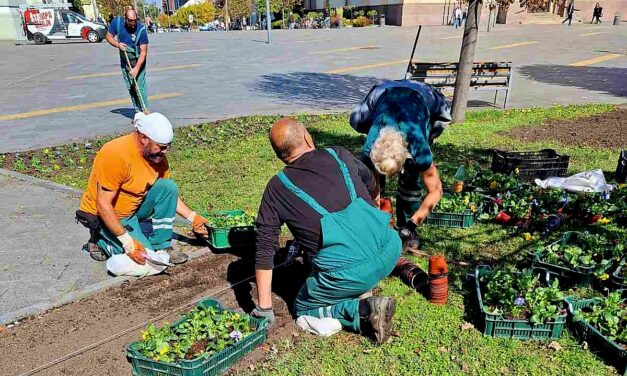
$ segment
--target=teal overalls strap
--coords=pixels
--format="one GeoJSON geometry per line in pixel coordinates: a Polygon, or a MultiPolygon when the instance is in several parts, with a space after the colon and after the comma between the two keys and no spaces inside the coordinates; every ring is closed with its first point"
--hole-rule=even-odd
{"type": "Polygon", "coordinates": [[[294,306],[297,316],[329,317],[338,319],[343,326],[357,331],[361,328],[358,309],[358,296],[374,287],[392,271],[400,254],[401,243],[396,232],[389,227],[390,215],[379,210],[358,197],[347,166],[332,149],[325,149],[337,162],[350,198],[350,204],[344,209],[331,213],[303,190],[293,184],[283,172],[277,175],[285,187],[306,203],[322,216],[321,220],[322,244],[318,253],[311,261],[313,271],[301,289],[295,301],[294,306]]]}

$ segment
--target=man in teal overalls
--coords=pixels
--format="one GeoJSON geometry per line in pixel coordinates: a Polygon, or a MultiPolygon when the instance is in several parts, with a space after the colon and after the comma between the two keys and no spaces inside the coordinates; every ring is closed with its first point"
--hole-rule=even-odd
{"type": "Polygon", "coordinates": [[[415,230],[426,218],[441,198],[442,185],[433,161],[430,146],[434,139],[440,136],[451,120],[449,109],[442,94],[428,85],[422,83],[406,81],[391,81],[374,86],[366,97],[351,113],[350,124],[356,131],[367,135],[363,146],[361,159],[379,178],[380,193],[384,193],[385,179],[399,174],[396,202],[397,224],[405,248],[417,248],[419,243],[415,230]]]}
{"type": "Polygon", "coordinates": [[[148,50],[148,34],[145,25],[137,21],[137,15],[134,10],[130,9],[125,12],[124,18],[120,17],[114,18],[110,24],[106,37],[109,44],[119,50],[122,74],[136,112],[147,112],[146,61],[148,50]],[[135,85],[136,80],[137,88],[135,85]]]}
{"type": "Polygon", "coordinates": [[[259,303],[251,315],[273,319],[271,287],[274,254],[278,251],[281,226],[286,224],[311,264],[313,270],[293,303],[300,328],[322,335],[329,335],[342,327],[359,332],[372,331],[376,343],[381,344],[389,338],[396,305],[393,297],[358,298],[368,292],[391,273],[400,255],[401,243],[398,233],[389,227],[390,215],[379,210],[373,202],[377,184],[368,168],[345,149],[338,147],[317,150],[310,135],[304,127],[294,119],[285,118],[278,121],[270,131],[271,144],[277,155],[286,165],[283,171],[269,181],[262,199],[257,220],[258,233],[256,255],[256,272],[259,303]]]}

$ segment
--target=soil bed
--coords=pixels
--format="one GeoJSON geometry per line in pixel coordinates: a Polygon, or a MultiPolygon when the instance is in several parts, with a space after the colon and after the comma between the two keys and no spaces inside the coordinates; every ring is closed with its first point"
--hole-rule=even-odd
{"type": "Polygon", "coordinates": [[[603,148],[618,149],[627,146],[627,108],[620,107],[613,111],[605,114],[571,120],[550,121],[542,125],[526,126],[518,127],[503,134],[526,143],[537,142],[552,140],[564,146],[581,146],[597,148],[603,148]]]}
{"type": "MultiPolygon", "coordinates": [[[[23,373],[136,325],[201,297],[210,296],[232,284],[254,275],[254,264],[250,258],[242,258],[229,254],[211,254],[170,269],[169,273],[137,280],[90,297],[24,320],[17,325],[0,332],[0,367],[3,375],[14,375],[23,373]]],[[[138,339],[141,330],[137,330],[54,366],[36,375],[131,375],[130,364],[125,357],[124,344],[138,339]]],[[[297,291],[293,286],[300,287],[301,283],[294,279],[306,277],[302,264],[296,263],[288,267],[279,267],[275,273],[276,286],[284,286],[275,289],[274,304],[277,322],[269,329],[270,342],[297,330],[285,301],[292,302],[297,291]]],[[[249,312],[255,306],[252,297],[256,297],[254,278],[221,293],[216,297],[224,306],[249,312]]],[[[263,347],[247,357],[246,364],[262,357],[263,347]]],[[[178,312],[156,323],[161,326],[164,321],[173,322],[181,316],[178,312]]],[[[184,313],[190,310],[191,306],[179,312],[184,313]]]]}

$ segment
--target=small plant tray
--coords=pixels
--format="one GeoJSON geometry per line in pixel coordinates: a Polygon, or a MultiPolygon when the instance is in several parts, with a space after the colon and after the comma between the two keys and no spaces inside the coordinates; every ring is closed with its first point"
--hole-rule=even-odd
{"type": "MultiPolygon", "coordinates": [[[[616,343],[610,340],[602,334],[595,328],[583,319],[582,321],[572,322],[571,328],[577,338],[588,343],[591,350],[596,353],[617,368],[620,374],[627,376],[627,351],[616,343]]],[[[575,311],[583,309],[595,304],[596,300],[594,299],[576,300],[571,297],[566,297],[566,301],[568,305],[568,310],[571,320],[575,311]]],[[[623,297],[624,297],[627,290],[623,290],[623,297]]]]}
{"type": "Polygon", "coordinates": [[[462,213],[454,213],[436,212],[434,211],[429,214],[425,221],[425,224],[438,227],[468,228],[473,226],[476,218],[475,213],[472,213],[469,211],[462,213]]]}
{"type": "Polygon", "coordinates": [[[569,163],[569,156],[565,156],[558,154],[554,149],[545,149],[535,152],[513,152],[498,150],[493,150],[493,155],[491,168],[493,172],[509,174],[518,169],[518,175],[521,180],[526,181],[533,181],[536,179],[544,179],[557,176],[566,176],[569,163]]]}
{"type": "Polygon", "coordinates": [[[621,276],[622,271],[626,268],[627,268],[627,259],[625,258],[620,261],[619,265],[613,273],[611,277],[611,280],[615,287],[622,289],[627,289],[627,278],[621,276]]]}
{"type": "MultiPolygon", "coordinates": [[[[228,347],[220,352],[213,355],[206,360],[201,357],[191,360],[179,360],[176,364],[172,364],[153,360],[142,355],[137,349],[139,342],[133,342],[126,345],[126,353],[132,364],[132,373],[136,376],[211,376],[218,375],[226,371],[236,362],[245,355],[251,352],[266,340],[267,334],[267,319],[259,319],[251,317],[250,322],[257,327],[256,331],[247,336],[235,345],[228,347]]],[[[208,298],[201,301],[196,306],[206,308],[214,307],[220,312],[225,311],[234,312],[224,307],[215,300],[208,298]]],[[[187,317],[183,317],[171,326],[176,326],[185,321],[187,317]]]]}
{"type": "MultiPolygon", "coordinates": [[[[483,334],[487,336],[497,337],[514,338],[524,340],[532,339],[537,340],[543,340],[556,339],[560,338],[565,327],[567,315],[565,314],[561,315],[554,321],[539,325],[533,325],[529,320],[521,319],[506,319],[499,315],[490,314],[484,306],[481,291],[480,278],[492,272],[490,267],[486,265],[478,265],[475,270],[476,291],[480,313],[485,324],[483,334]]],[[[546,272],[545,281],[548,286],[549,276],[545,270],[536,267],[536,270],[546,272]]]]}
{"type": "MultiPolygon", "coordinates": [[[[551,275],[557,277],[560,281],[567,285],[576,286],[590,286],[595,280],[595,274],[594,276],[595,267],[589,267],[581,266],[576,269],[574,269],[541,261],[539,253],[531,254],[532,262],[532,266],[546,269],[551,275]]],[[[560,241],[563,246],[575,241],[580,232],[571,231],[563,233],[562,238],[560,241]]],[[[609,264],[608,269],[612,266],[609,264]]]]}
{"type": "MultiPolygon", "coordinates": [[[[255,226],[218,227],[214,227],[207,225],[208,234],[208,238],[206,239],[209,245],[214,249],[241,248],[254,246],[257,232],[255,226]]],[[[235,210],[231,211],[218,211],[214,214],[224,214],[228,216],[234,216],[243,214],[244,210],[235,210]]],[[[202,213],[207,216],[209,214],[202,213]]]]}

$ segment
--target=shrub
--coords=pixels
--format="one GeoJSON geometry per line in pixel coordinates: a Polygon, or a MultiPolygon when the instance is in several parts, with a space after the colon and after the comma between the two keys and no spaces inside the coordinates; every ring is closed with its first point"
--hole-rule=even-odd
{"type": "Polygon", "coordinates": [[[283,25],[283,21],[282,20],[278,20],[273,22],[272,23],[272,29],[282,29],[283,25]]]}
{"type": "Polygon", "coordinates": [[[372,24],[372,22],[369,18],[362,16],[360,16],[358,17],[352,21],[353,26],[356,27],[364,27],[368,26],[372,24]]]}

